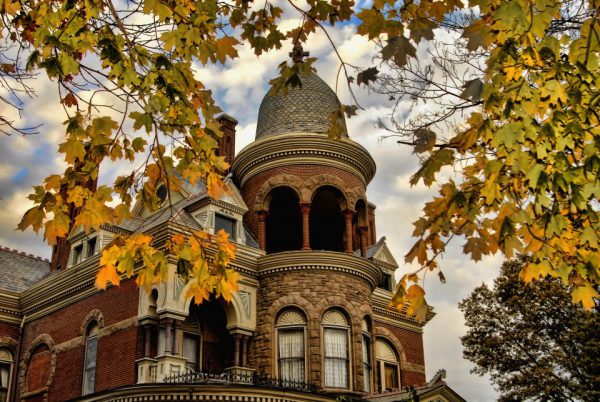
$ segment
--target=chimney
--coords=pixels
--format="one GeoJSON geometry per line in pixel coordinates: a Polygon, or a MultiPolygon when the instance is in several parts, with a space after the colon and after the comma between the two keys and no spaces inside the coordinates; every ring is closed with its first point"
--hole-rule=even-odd
{"type": "MultiPolygon", "coordinates": [[[[79,213],[79,209],[75,208],[73,204],[68,204],[68,215],[71,222],[69,231],[66,237],[58,238],[55,245],[53,247],[50,262],[50,270],[53,271],[67,268],[69,261],[71,245],[68,240],[68,236],[73,228],[75,219],[79,213]]],[[[84,187],[92,191],[97,190],[97,176],[95,180],[89,177],[83,183],[84,187]]],[[[85,164],[78,159],[77,158],[72,169],[76,172],[81,172],[85,164]]],[[[67,186],[62,184],[60,191],[61,197],[66,200],[67,197],[67,186]]],[[[87,145],[85,149],[89,148],[87,145]]]]}
{"type": "Polygon", "coordinates": [[[236,126],[238,122],[235,118],[225,113],[221,113],[216,116],[216,120],[221,124],[221,128],[223,135],[219,142],[219,156],[226,156],[226,160],[230,165],[233,161],[235,153],[235,142],[236,126]]]}

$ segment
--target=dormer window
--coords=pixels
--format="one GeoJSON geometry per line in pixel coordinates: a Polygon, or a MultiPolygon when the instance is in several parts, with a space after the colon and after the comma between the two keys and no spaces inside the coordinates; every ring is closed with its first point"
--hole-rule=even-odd
{"type": "Polygon", "coordinates": [[[81,244],[73,248],[73,264],[77,264],[81,262],[83,259],[83,244],[81,244]]]}
{"type": "Polygon", "coordinates": [[[90,238],[85,239],[75,242],[71,252],[71,265],[75,265],[80,263],[85,260],[92,257],[98,253],[99,245],[99,240],[98,235],[90,238]]]}
{"type": "Polygon", "coordinates": [[[235,219],[227,217],[223,215],[219,214],[215,214],[215,218],[214,231],[215,234],[219,232],[222,229],[229,234],[230,239],[234,239],[236,235],[236,231],[235,230],[237,221],[235,219]]]}
{"type": "Polygon", "coordinates": [[[91,257],[96,254],[97,237],[94,237],[90,239],[89,239],[87,243],[87,250],[86,257],[91,257]]]}

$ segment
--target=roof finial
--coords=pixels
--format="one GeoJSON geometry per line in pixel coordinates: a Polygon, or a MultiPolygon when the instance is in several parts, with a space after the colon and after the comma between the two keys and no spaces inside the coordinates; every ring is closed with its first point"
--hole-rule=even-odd
{"type": "Polygon", "coordinates": [[[301,44],[299,40],[296,40],[294,44],[293,51],[289,53],[289,55],[292,59],[294,63],[302,63],[304,57],[308,57],[309,56],[309,52],[304,52],[301,44]]]}

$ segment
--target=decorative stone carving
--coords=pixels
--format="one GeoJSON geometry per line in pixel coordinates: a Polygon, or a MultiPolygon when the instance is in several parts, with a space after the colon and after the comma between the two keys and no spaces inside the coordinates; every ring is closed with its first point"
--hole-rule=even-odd
{"type": "Polygon", "coordinates": [[[270,178],[264,183],[256,193],[254,205],[254,211],[267,210],[269,209],[270,198],[269,195],[274,188],[281,186],[285,186],[294,190],[297,194],[301,202],[303,202],[302,195],[302,188],[304,187],[304,183],[302,179],[294,175],[282,174],[270,178]]]}

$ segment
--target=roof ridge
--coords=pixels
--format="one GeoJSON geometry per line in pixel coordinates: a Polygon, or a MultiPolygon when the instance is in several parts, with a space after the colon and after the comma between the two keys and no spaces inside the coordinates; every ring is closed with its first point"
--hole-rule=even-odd
{"type": "Polygon", "coordinates": [[[0,250],[6,251],[26,257],[31,258],[42,262],[46,262],[48,263],[51,261],[47,258],[45,258],[21,251],[16,249],[12,249],[8,247],[0,245],[0,250]]]}

